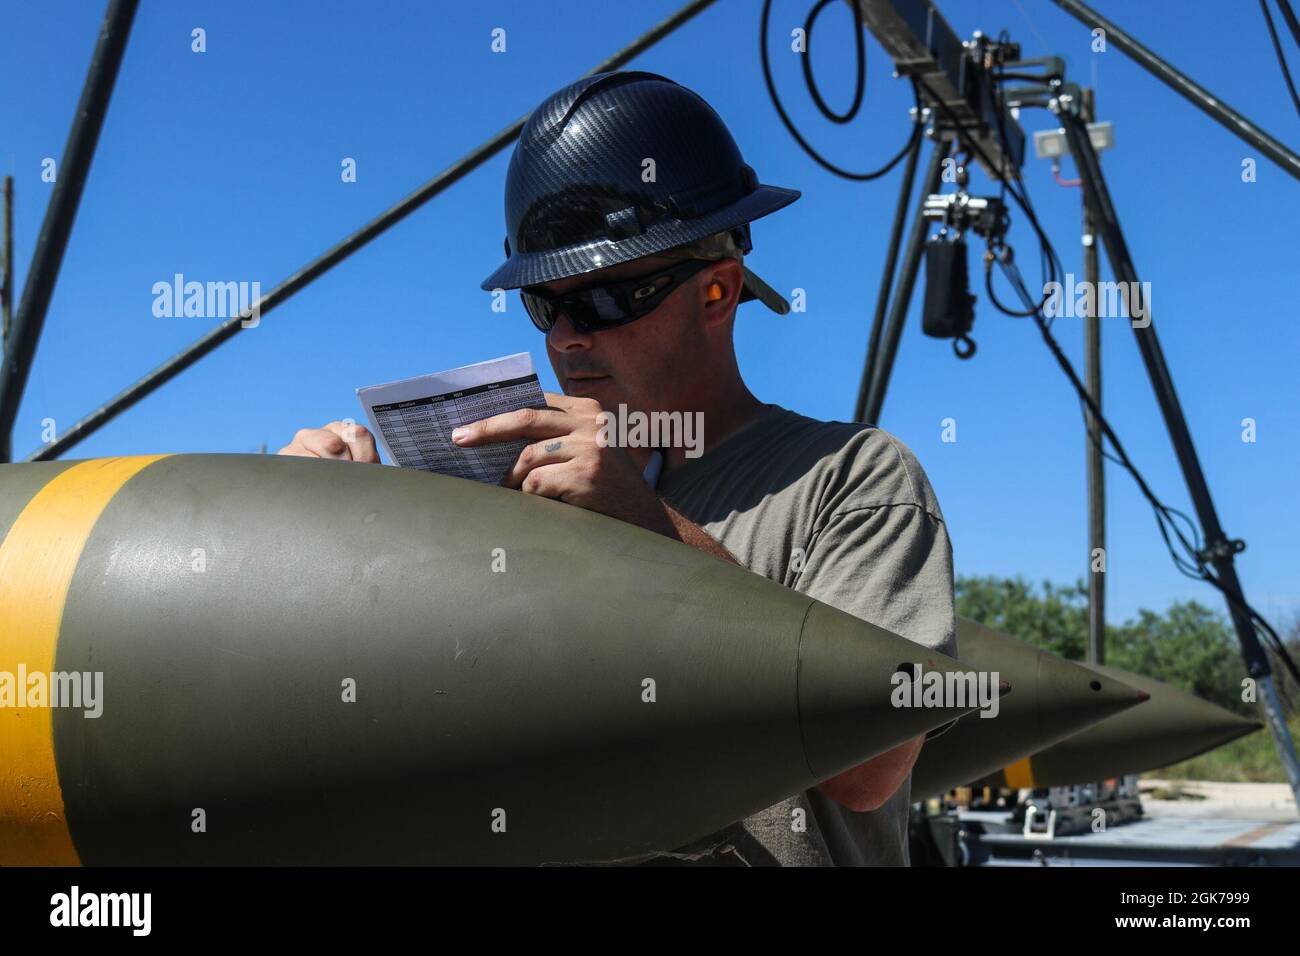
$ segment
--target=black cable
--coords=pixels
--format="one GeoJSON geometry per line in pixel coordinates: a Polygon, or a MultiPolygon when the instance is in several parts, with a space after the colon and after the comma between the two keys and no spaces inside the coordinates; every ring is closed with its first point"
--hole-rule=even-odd
{"type": "Polygon", "coordinates": [[[994,290],[992,283],[992,264],[995,258],[1001,263],[1004,270],[1017,269],[1012,262],[1003,261],[1001,256],[1011,256],[1011,249],[999,241],[990,240],[988,244],[992,257],[986,256],[985,261],[985,288],[991,302],[1000,312],[1011,317],[1020,318],[1027,318],[1038,314],[1041,306],[1033,303],[1032,299],[1027,303],[1029,307],[1023,311],[1014,310],[1001,303],[994,290]]]}
{"type": "MultiPolygon", "coordinates": [[[[1003,175],[998,177],[1002,180],[1005,193],[1010,194],[1025,215],[1035,232],[1042,248],[1048,251],[1049,276],[1043,284],[1056,281],[1063,268],[1055,251],[1027,197],[1003,175]]],[[[979,145],[966,134],[955,114],[923,80],[918,78],[917,83],[928,94],[930,99],[945,115],[959,139],[965,143],[967,151],[980,158],[988,170],[1000,170],[1002,166],[993,162],[979,145]]],[[[1041,310],[1050,294],[1046,292],[1039,306],[1041,310]]]]}
{"type": "MultiPolygon", "coordinates": [[[[1116,449],[1119,458],[1108,454],[1091,428],[1085,428],[1086,433],[1106,458],[1124,467],[1132,476],[1155,511],[1158,529],[1177,569],[1187,577],[1210,584],[1223,595],[1228,602],[1247,615],[1257,635],[1261,637],[1266,648],[1271,649],[1295,680],[1300,684],[1300,670],[1275,630],[1239,593],[1229,590],[1206,565],[1200,554],[1201,549],[1199,532],[1191,518],[1184,513],[1166,505],[1158,499],[1129,457],[1110,424],[1094,401],[1039,314],[1034,318],[1048,347],[1066,374],[1081,401],[1097,422],[1100,430],[1116,449]],[[1175,515],[1182,518],[1192,531],[1195,543],[1188,541],[1172,519],[1175,515]],[[1194,561],[1190,561],[1178,554],[1170,537],[1170,528],[1194,561]]],[[[1033,297],[1017,273],[1008,277],[1025,304],[1033,303],[1033,297]]]]}
{"type": "MultiPolygon", "coordinates": [[[[1024,313],[1004,309],[992,293],[992,285],[987,284],[994,306],[1008,314],[1034,318],[1045,340],[1082,399],[1087,402],[1105,433],[1122,457],[1119,463],[1131,473],[1142,492],[1156,511],[1158,527],[1175,564],[1180,570],[1195,577],[1204,577],[1204,572],[1197,576],[1191,569],[1201,570],[1202,563],[1198,555],[1193,565],[1175,551],[1169,536],[1170,527],[1185,548],[1195,557],[1199,549],[1199,534],[1195,534],[1197,541],[1195,547],[1182,533],[1173,521],[1170,509],[1156,497],[1122,448],[1112,428],[1095,404],[1053,337],[1042,313],[1047,297],[1040,300],[1035,308],[1024,313]]],[[[1048,253],[1048,262],[1054,282],[1059,258],[1040,224],[1028,198],[1027,187],[1023,192],[1001,178],[1008,191],[1026,215],[1038,236],[1041,248],[1048,253]]],[[[956,118],[947,107],[923,81],[919,81],[930,97],[946,114],[958,138],[964,141],[969,151],[980,157],[989,169],[1000,169],[966,133],[956,118]]],[[[1002,245],[1004,255],[994,256],[1028,308],[1035,302],[1014,265],[1008,246],[1002,245]]],[[[1007,138],[1003,129],[1000,133],[1005,149],[1007,138]]],[[[1193,529],[1196,525],[1183,515],[1193,529]]]]}
{"type": "MultiPolygon", "coordinates": [[[[1014,261],[1012,250],[999,240],[988,245],[994,256],[986,261],[986,290],[996,309],[1014,317],[1033,317],[1051,350],[1062,366],[1082,401],[1086,402],[1122,458],[1114,458],[1099,444],[1101,454],[1129,470],[1156,513],[1158,528],[1174,563],[1182,573],[1201,578],[1200,537],[1195,524],[1186,514],[1169,508],[1155,496],[1124,450],[1113,431],[1050,333],[1051,321],[1042,311],[1049,294],[1035,304],[1014,261]],[[1027,307],[1025,311],[1007,309],[997,298],[992,285],[992,263],[995,259],[1027,307]],[[1193,564],[1177,553],[1169,536],[1170,529],[1197,562],[1193,564]],[[1189,541],[1178,528],[1173,515],[1181,517],[1191,530],[1195,543],[1189,541]]],[[[1002,169],[1000,177],[1004,193],[1009,191],[1033,224],[1038,235],[1046,273],[1053,282],[1064,269],[1054,248],[1039,224],[1025,184],[1019,189],[1009,189],[1006,173],[1002,169]]],[[[1004,157],[1010,155],[1009,141],[1004,124],[1002,108],[995,110],[1004,157]]],[[[998,169],[972,141],[971,146],[990,168],[998,169]]],[[[995,84],[999,107],[1005,107],[1000,86],[995,84]]],[[[994,79],[999,83],[1003,78],[999,64],[995,64],[994,79]]],[[[959,139],[963,134],[961,127],[949,113],[959,139]]],[[[1094,441],[1091,429],[1086,429],[1094,441]]]]}
{"type": "MultiPolygon", "coordinates": [[[[811,146],[799,132],[785,110],[776,91],[767,50],[767,42],[771,4],[772,0],[764,0],[760,22],[760,57],[764,79],[770,99],[782,122],[796,141],[812,159],[828,171],[842,178],[854,181],[870,181],[886,175],[919,144],[924,125],[922,115],[919,91],[914,80],[913,91],[916,105],[913,130],[903,148],[884,166],[871,172],[859,173],[844,169],[826,159],[811,146]]],[[[855,23],[858,36],[859,64],[858,70],[859,88],[847,118],[852,118],[860,107],[861,94],[865,86],[865,48],[861,35],[862,28],[855,23]]],[[[847,122],[847,119],[838,119],[825,105],[811,80],[811,70],[805,62],[805,75],[821,113],[836,122],[847,122]]],[[[809,29],[813,19],[827,0],[822,0],[809,16],[805,29],[809,29]]],[[[803,52],[804,57],[811,57],[810,47],[803,52]]]]}
{"type": "MultiPolygon", "coordinates": [[[[1186,550],[1195,556],[1201,549],[1199,531],[1189,516],[1166,505],[1158,499],[1129,457],[1110,424],[1094,401],[1044,322],[1041,315],[1035,314],[1036,322],[1045,341],[1075,389],[1081,402],[1094,417],[1105,437],[1109,439],[1120,457],[1111,456],[1101,445],[1097,446],[1107,458],[1128,470],[1136,481],[1142,493],[1156,511],[1158,527],[1170,551],[1171,557],[1180,571],[1193,577],[1201,577],[1197,572],[1200,563],[1190,563],[1175,551],[1169,536],[1170,528],[1186,550]],[[1176,526],[1172,515],[1182,517],[1192,531],[1194,541],[1189,541],[1176,526]]],[[[1010,282],[1027,305],[1034,301],[1018,272],[1011,272],[1004,269],[1010,282]]],[[[1097,439],[1088,428],[1088,432],[1095,444],[1097,439]]]]}
{"type": "MultiPolygon", "coordinates": [[[[1170,549],[1172,559],[1181,572],[1199,578],[1198,565],[1190,562],[1173,550],[1165,521],[1188,552],[1196,556],[1201,550],[1200,534],[1195,524],[1185,513],[1169,507],[1159,500],[1133,464],[1108,421],[1094,402],[1064,353],[1039,317],[1038,325],[1053,355],[1066,373],[1077,393],[1082,406],[1086,406],[1085,426],[1087,422],[1086,413],[1091,413],[1096,419],[1104,436],[1114,445],[1120,457],[1109,454],[1093,434],[1091,428],[1087,430],[1090,438],[1106,458],[1130,471],[1143,494],[1157,511],[1157,521],[1162,535],[1170,549]],[[1190,541],[1180,532],[1172,519],[1175,514],[1187,523],[1194,540],[1190,541]]],[[[1026,303],[1033,302],[1032,297],[1018,273],[1008,273],[1008,278],[1026,303]]]]}
{"type": "MultiPolygon", "coordinates": [[[[1257,635],[1263,630],[1264,644],[1275,652],[1295,679],[1300,683],[1300,671],[1274,630],[1240,593],[1233,593],[1207,568],[1201,552],[1199,531],[1189,517],[1168,507],[1156,497],[1127,454],[1113,429],[1092,398],[1050,332],[1050,325],[1041,311],[1047,300],[1046,294],[1032,315],[1045,341],[1080,397],[1095,417],[1103,433],[1120,454],[1120,459],[1111,458],[1129,471],[1155,512],[1158,528],[1177,570],[1193,579],[1208,583],[1221,593],[1229,603],[1248,616],[1257,635]],[[1192,530],[1195,544],[1186,538],[1173,519],[1174,514],[1181,516],[1192,530]],[[1193,560],[1178,554],[1170,537],[1170,530],[1193,560]]],[[[922,80],[918,82],[945,114],[959,140],[965,143],[968,151],[980,157],[988,169],[998,170],[1005,189],[1025,213],[1039,239],[1041,250],[1054,275],[1059,259],[1033,211],[1026,188],[1013,188],[1001,167],[994,163],[965,131],[947,106],[922,80]]],[[[1025,285],[1010,255],[995,257],[1027,307],[1035,301],[1025,285]]],[[[999,111],[998,125],[1004,155],[1009,153],[1004,125],[999,111]]],[[[996,297],[990,295],[997,307],[996,297]]]]}
{"type": "MultiPolygon", "coordinates": [[[[1240,594],[1229,591],[1215,575],[1206,569],[1200,557],[1201,545],[1199,531],[1190,516],[1159,501],[1131,461],[1105,417],[1100,412],[1057,344],[1039,320],[1039,327],[1053,354],[1066,372],[1079,397],[1085,425],[1085,432],[1104,457],[1128,470],[1155,511],[1158,529],[1177,569],[1188,578],[1210,584],[1232,604],[1248,616],[1257,635],[1282,663],[1295,680],[1300,684],[1300,670],[1274,629],[1240,594]],[[1087,416],[1090,411],[1096,419],[1104,437],[1110,440],[1122,457],[1118,458],[1106,451],[1102,442],[1088,425],[1087,416]],[[1196,560],[1189,561],[1175,550],[1169,531],[1171,527],[1182,545],[1196,560]],[[1181,518],[1191,532],[1195,542],[1190,542],[1177,528],[1174,517],[1181,518]]],[[[1032,297],[1018,276],[1013,283],[1024,302],[1032,302],[1032,297]]]]}
{"type": "MultiPolygon", "coordinates": [[[[1010,141],[1005,125],[1006,106],[1002,85],[1007,76],[1003,62],[998,57],[993,66],[994,92],[996,97],[995,110],[999,136],[1004,156],[1009,158],[1011,154],[1010,141]]],[[[1045,291],[1048,283],[1058,282],[1064,272],[1064,268],[1054,247],[1044,232],[1038,228],[1040,255],[1040,271],[1045,291]]],[[[1031,217],[1032,221],[1037,225],[1037,216],[1026,185],[1022,182],[1018,201],[1031,217]]],[[[1000,44],[1010,43],[1010,37],[1006,30],[1002,30],[997,38],[1000,44]]],[[[986,274],[986,287],[993,300],[991,269],[986,274]]],[[[1004,206],[1008,177],[1002,176],[1002,199],[1004,206]]],[[[1008,256],[1003,267],[1016,268],[1013,260],[1008,256]]],[[[1051,293],[1045,292],[1043,301],[1044,305],[1051,293]]],[[[1053,318],[1047,317],[1048,328],[1052,326],[1053,318]]]]}
{"type": "MultiPolygon", "coordinates": [[[[1189,516],[1168,507],[1158,499],[1127,454],[1113,429],[1092,398],[1050,332],[1050,323],[1042,312],[1048,293],[1031,313],[1049,349],[1062,367],[1081,400],[1087,404],[1106,438],[1110,440],[1120,457],[1106,456],[1129,471],[1155,512],[1158,528],[1175,566],[1190,578],[1206,582],[1222,593],[1227,601],[1248,616],[1258,636],[1262,629],[1265,646],[1273,650],[1300,684],[1300,672],[1283,643],[1269,624],[1239,593],[1232,593],[1207,566],[1201,554],[1199,530],[1189,516]],[[1174,515],[1181,516],[1191,529],[1195,544],[1187,539],[1174,520],[1174,515]],[[1191,557],[1190,561],[1178,554],[1170,537],[1170,530],[1191,557]]],[[[917,79],[917,83],[943,113],[967,152],[980,158],[988,169],[997,171],[1004,197],[1008,192],[1028,219],[1038,238],[1045,271],[1054,282],[1063,269],[1059,257],[1041,225],[1029,199],[1027,188],[1016,188],[1002,167],[992,161],[973,139],[967,135],[960,122],[947,106],[923,80],[917,79]]],[[[1027,307],[1035,301],[1015,266],[1008,247],[1002,244],[1004,255],[995,257],[1027,307]]],[[[1004,155],[1009,155],[1008,141],[1001,113],[998,109],[998,125],[1004,155]]],[[[988,285],[990,297],[1001,311],[1009,311],[1001,308],[988,285]]],[[[1004,105],[998,88],[999,105],[1004,105]]],[[[1087,429],[1094,443],[1098,439],[1087,429]]],[[[765,13],[771,1],[765,0],[765,13]]]]}
{"type": "Polygon", "coordinates": [[[1265,0],[1259,0],[1261,10],[1264,16],[1266,24],[1285,82],[1298,114],[1300,116],[1300,98],[1297,94],[1279,38],[1275,28],[1273,20],[1265,0]]]}
{"type": "Polygon", "coordinates": [[[804,25],[805,50],[801,62],[806,85],[818,109],[825,118],[837,124],[847,124],[856,116],[862,104],[865,92],[865,78],[866,54],[863,29],[855,24],[854,34],[856,45],[855,57],[856,65],[856,74],[854,98],[848,111],[843,114],[836,114],[822,99],[813,76],[811,62],[811,36],[815,19],[826,6],[836,0],[820,0],[809,13],[804,25]]]}

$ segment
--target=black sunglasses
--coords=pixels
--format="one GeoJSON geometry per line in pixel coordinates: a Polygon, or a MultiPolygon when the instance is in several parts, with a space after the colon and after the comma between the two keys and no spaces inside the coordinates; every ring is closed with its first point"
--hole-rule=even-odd
{"type": "Polygon", "coordinates": [[[575,290],[561,294],[550,293],[537,286],[522,288],[520,292],[525,308],[536,327],[543,332],[550,332],[561,315],[567,316],[578,333],[587,334],[627,324],[651,313],[674,289],[715,260],[691,259],[659,272],[575,290]]]}

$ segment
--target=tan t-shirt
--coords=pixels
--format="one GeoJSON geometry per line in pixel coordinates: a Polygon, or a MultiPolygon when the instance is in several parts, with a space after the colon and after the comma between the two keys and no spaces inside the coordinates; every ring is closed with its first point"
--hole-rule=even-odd
{"type": "MultiPolygon", "coordinates": [[[[923,645],[956,657],[952,551],[939,505],[918,460],[902,442],[876,426],[816,420],[770,404],[761,415],[700,457],[659,475],[655,489],[664,500],[709,533],[750,570],[923,645]]],[[[891,799],[875,812],[853,813],[814,789],[797,794],[714,837],[691,845],[669,859],[719,865],[906,865],[910,776],[891,799]],[[802,815],[806,829],[795,829],[802,815]]]]}

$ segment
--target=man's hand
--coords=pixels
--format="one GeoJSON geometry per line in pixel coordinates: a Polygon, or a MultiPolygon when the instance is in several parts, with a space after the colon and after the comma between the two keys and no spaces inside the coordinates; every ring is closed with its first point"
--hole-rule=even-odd
{"type": "Polygon", "coordinates": [[[522,409],[497,415],[456,429],[451,437],[458,446],[466,448],[519,439],[530,440],[500,483],[527,493],[555,499],[596,511],[674,538],[677,532],[664,506],[644,479],[641,470],[624,448],[604,446],[597,440],[603,424],[601,405],[596,400],[546,392],[549,407],[522,409]]]}
{"type": "Polygon", "coordinates": [[[287,455],[348,460],[359,462],[376,463],[380,461],[373,436],[366,428],[358,424],[334,421],[318,429],[302,429],[296,433],[292,442],[279,450],[278,454],[287,455]]]}

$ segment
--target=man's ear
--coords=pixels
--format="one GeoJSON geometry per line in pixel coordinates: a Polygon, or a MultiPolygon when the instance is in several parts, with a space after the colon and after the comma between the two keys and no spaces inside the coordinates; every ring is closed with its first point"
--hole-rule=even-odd
{"type": "Polygon", "coordinates": [[[738,304],[743,285],[743,270],[739,262],[732,258],[721,259],[706,270],[703,285],[704,304],[706,321],[722,320],[730,316],[738,304]]]}

